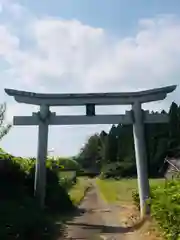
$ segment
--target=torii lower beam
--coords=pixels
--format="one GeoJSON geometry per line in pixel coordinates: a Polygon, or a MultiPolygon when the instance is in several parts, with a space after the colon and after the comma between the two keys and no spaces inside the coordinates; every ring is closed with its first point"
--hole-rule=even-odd
{"type": "MultiPolygon", "coordinates": [[[[55,113],[51,113],[48,120],[48,125],[91,125],[96,124],[94,125],[113,124],[119,124],[119,123],[128,125],[129,124],[133,124],[132,111],[127,111],[125,115],[124,114],[120,115],[97,115],[92,117],[86,116],[76,115],[72,116],[68,115],[66,116],[62,115],[56,116],[56,114],[55,113]]],[[[14,116],[13,121],[13,125],[19,126],[26,125],[36,126],[39,125],[39,121],[38,114],[33,112],[33,116],[14,116]]],[[[157,114],[159,113],[153,114],[149,114],[149,111],[144,111],[144,117],[143,122],[146,123],[164,123],[168,122],[168,118],[169,119],[167,114],[157,114]]]]}

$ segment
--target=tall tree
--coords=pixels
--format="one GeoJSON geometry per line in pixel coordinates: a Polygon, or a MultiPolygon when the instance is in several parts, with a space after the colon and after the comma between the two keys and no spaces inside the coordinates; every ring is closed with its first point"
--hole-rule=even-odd
{"type": "Polygon", "coordinates": [[[174,151],[177,151],[175,150],[180,144],[180,127],[179,110],[178,106],[174,101],[171,105],[169,112],[169,119],[170,117],[169,126],[169,145],[168,147],[172,154],[174,155],[174,151]]]}
{"type": "Polygon", "coordinates": [[[98,134],[95,134],[91,136],[82,148],[78,157],[80,163],[84,168],[88,168],[95,169],[99,168],[101,163],[101,143],[100,138],[98,134]]]}
{"type": "Polygon", "coordinates": [[[132,125],[125,125],[119,124],[117,128],[118,142],[118,152],[117,157],[118,161],[123,161],[128,159],[131,160],[134,158],[134,147],[133,132],[132,125]]]}
{"type": "MultiPolygon", "coordinates": [[[[83,150],[81,155],[86,156],[85,160],[86,159],[92,159],[87,161],[95,164],[99,164],[102,168],[110,165],[110,169],[113,174],[117,169],[117,174],[130,174],[134,172],[135,166],[135,156],[134,147],[133,132],[132,125],[125,125],[119,124],[117,127],[113,125],[108,134],[102,131],[100,135],[97,135],[89,139],[88,143],[83,150]],[[111,166],[114,166],[113,170],[111,170],[111,166]],[[91,156],[90,158],[87,156],[91,156]]],[[[147,151],[148,158],[148,162],[149,176],[158,176],[159,170],[162,166],[164,161],[165,156],[180,156],[180,106],[173,102],[168,113],[170,118],[169,123],[163,123],[145,124],[145,135],[147,151]]],[[[152,114],[156,114],[158,112],[151,112],[152,114]]],[[[160,113],[166,113],[164,110],[160,113]]]]}
{"type": "Polygon", "coordinates": [[[104,131],[103,130],[100,134],[100,150],[101,162],[101,166],[105,165],[107,163],[106,152],[107,145],[108,139],[108,134],[104,131]]]}
{"type": "Polygon", "coordinates": [[[11,125],[9,124],[5,124],[5,118],[6,108],[6,104],[4,103],[5,104],[0,104],[0,140],[8,133],[11,127],[11,125]]]}
{"type": "Polygon", "coordinates": [[[117,157],[118,143],[117,145],[118,141],[117,130],[115,125],[113,125],[109,132],[106,144],[106,160],[109,162],[115,162],[117,161],[117,157]]]}
{"type": "Polygon", "coordinates": [[[180,129],[179,124],[179,119],[178,106],[174,101],[171,105],[169,113],[170,121],[169,120],[170,133],[169,131],[171,139],[177,140],[179,136],[180,129]]]}

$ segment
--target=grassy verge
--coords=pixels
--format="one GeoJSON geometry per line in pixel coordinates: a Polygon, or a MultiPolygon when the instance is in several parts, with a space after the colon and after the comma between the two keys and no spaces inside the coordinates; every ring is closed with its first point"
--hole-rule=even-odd
{"type": "Polygon", "coordinates": [[[74,177],[75,172],[73,171],[60,171],[59,176],[62,177],[69,178],[70,179],[74,177]]]}
{"type": "MultiPolygon", "coordinates": [[[[124,222],[126,226],[130,226],[134,228],[135,231],[139,232],[140,235],[144,237],[144,239],[151,240],[161,240],[163,239],[161,235],[157,226],[157,223],[153,220],[155,219],[149,219],[141,224],[141,221],[139,217],[139,212],[135,206],[134,205],[134,201],[132,195],[133,192],[138,190],[138,188],[137,179],[133,179],[111,180],[110,179],[106,180],[97,179],[96,183],[99,188],[102,197],[107,203],[116,204],[126,207],[124,208],[123,208],[119,214],[119,218],[121,223],[124,222]],[[142,226],[138,229],[135,229],[137,225],[142,226]]],[[[164,186],[165,182],[164,179],[150,179],[150,185],[151,187],[156,186],[164,186]]]]}
{"type": "MultiPolygon", "coordinates": [[[[104,199],[108,202],[111,203],[119,202],[120,203],[132,204],[133,203],[132,192],[138,189],[137,180],[138,179],[127,179],[117,180],[111,179],[105,180],[97,179],[97,181],[96,182],[104,199]]],[[[150,179],[150,186],[159,185],[160,185],[164,184],[164,180],[162,179],[150,179]]]]}
{"type": "MultiPolygon", "coordinates": [[[[161,231],[166,238],[166,239],[171,240],[179,240],[180,238],[180,217],[179,219],[180,213],[180,195],[179,191],[180,187],[180,182],[178,178],[176,179],[167,181],[165,186],[157,186],[157,185],[153,188],[151,188],[150,197],[151,195],[151,216],[155,219],[158,224],[161,231]]],[[[137,192],[133,195],[134,201],[139,208],[139,193],[137,192]]]]}
{"type": "Polygon", "coordinates": [[[90,186],[90,182],[89,182],[88,178],[83,177],[79,177],[76,184],[69,190],[69,195],[72,201],[75,206],[79,205],[79,204],[84,197],[87,190],[90,186]]]}
{"type": "MultiPolygon", "coordinates": [[[[68,192],[70,198],[73,203],[73,205],[77,207],[80,203],[81,201],[84,197],[86,193],[86,192],[90,186],[90,184],[88,180],[88,178],[82,177],[78,177],[77,180],[77,182],[68,192]]],[[[59,225],[59,230],[61,230],[61,234],[59,231],[59,235],[62,235],[63,230],[64,232],[64,227],[67,221],[69,221],[73,218],[74,212],[70,212],[66,214],[62,214],[55,217],[57,218],[53,220],[56,221],[56,226],[58,227],[59,225]]]]}

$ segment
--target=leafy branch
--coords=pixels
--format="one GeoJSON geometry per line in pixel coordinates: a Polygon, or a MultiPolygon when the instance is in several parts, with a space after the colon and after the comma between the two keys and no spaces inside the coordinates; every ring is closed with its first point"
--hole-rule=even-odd
{"type": "Polygon", "coordinates": [[[6,125],[4,124],[6,109],[6,104],[4,103],[0,105],[0,140],[7,134],[12,126],[11,124],[6,124],[6,125]]]}

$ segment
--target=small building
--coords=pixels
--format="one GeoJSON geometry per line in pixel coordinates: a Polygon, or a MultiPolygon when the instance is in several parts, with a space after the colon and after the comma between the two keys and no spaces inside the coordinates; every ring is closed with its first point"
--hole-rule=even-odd
{"type": "Polygon", "coordinates": [[[167,164],[167,169],[165,173],[165,178],[168,179],[173,179],[179,176],[180,176],[180,158],[166,158],[165,160],[165,164],[167,164]]]}

